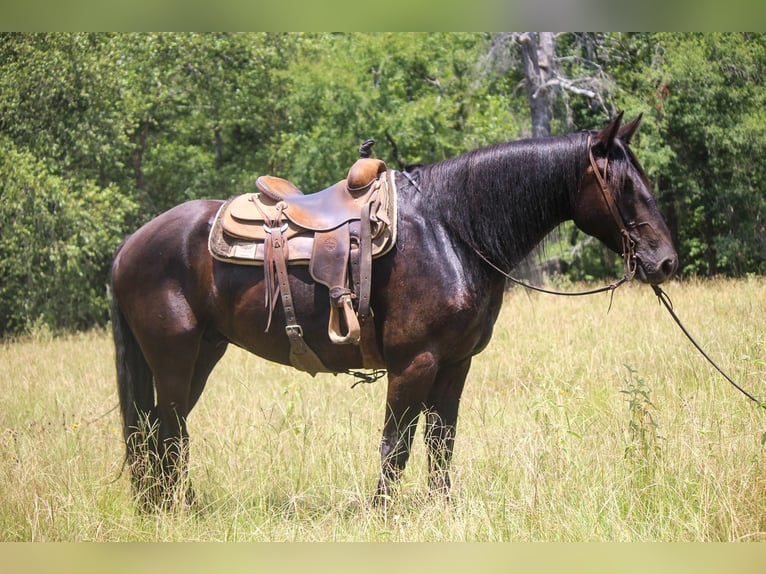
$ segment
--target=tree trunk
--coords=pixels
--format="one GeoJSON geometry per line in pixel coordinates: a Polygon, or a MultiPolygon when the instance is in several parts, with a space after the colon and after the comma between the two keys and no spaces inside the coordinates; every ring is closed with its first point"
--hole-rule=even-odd
{"type": "Polygon", "coordinates": [[[223,167],[224,163],[223,152],[223,141],[221,133],[221,129],[218,125],[214,130],[215,152],[215,169],[220,171],[223,167]]]}
{"type": "Polygon", "coordinates": [[[548,83],[552,79],[555,48],[555,38],[552,32],[541,32],[539,33],[523,33],[518,39],[521,49],[524,72],[526,80],[527,96],[531,114],[532,137],[545,137],[550,135],[551,111],[551,93],[548,83]]]}

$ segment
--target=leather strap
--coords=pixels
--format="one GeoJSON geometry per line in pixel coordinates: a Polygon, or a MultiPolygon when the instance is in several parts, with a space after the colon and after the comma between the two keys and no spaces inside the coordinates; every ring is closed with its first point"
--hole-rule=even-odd
{"type": "Polygon", "coordinates": [[[289,283],[289,276],[287,268],[287,241],[281,228],[272,228],[269,234],[272,253],[286,322],[285,330],[290,343],[290,362],[294,367],[307,372],[313,376],[319,372],[329,372],[320,359],[307,344],[303,338],[303,330],[297,321],[289,283]]]}
{"type": "Polygon", "coordinates": [[[381,355],[377,342],[377,335],[371,306],[372,252],[372,227],[374,223],[371,218],[377,209],[379,203],[376,197],[374,202],[369,203],[363,207],[358,229],[354,227],[352,235],[358,237],[356,245],[352,245],[350,257],[352,280],[358,303],[357,314],[359,321],[361,332],[359,343],[364,369],[385,369],[385,363],[381,355]]]}
{"type": "Polygon", "coordinates": [[[363,368],[368,369],[385,369],[386,365],[377,344],[377,334],[375,328],[375,323],[371,312],[371,314],[365,321],[361,322],[360,352],[362,356],[362,360],[363,368]]]}
{"type": "Polygon", "coordinates": [[[733,386],[752,401],[756,403],[759,408],[766,408],[766,403],[760,400],[746,390],[738,384],[707,354],[682,323],[680,319],[674,311],[672,302],[667,294],[657,285],[651,285],[659,300],[665,307],[673,319],[687,338],[708,362],[733,386]]]}
{"type": "Polygon", "coordinates": [[[371,281],[372,269],[372,244],[371,233],[372,222],[370,218],[373,205],[377,208],[378,203],[377,198],[363,206],[361,213],[359,276],[358,305],[358,315],[360,322],[364,322],[369,315],[370,311],[371,281]]]}
{"type": "Polygon", "coordinates": [[[599,169],[591,148],[591,136],[589,135],[587,140],[587,144],[590,164],[598,183],[604,200],[611,215],[613,220],[619,229],[622,241],[624,265],[624,275],[629,281],[633,278],[637,269],[637,262],[635,254],[635,243],[631,237],[623,218],[608,187],[606,182],[608,165],[608,158],[605,159],[603,176],[599,169]]]}

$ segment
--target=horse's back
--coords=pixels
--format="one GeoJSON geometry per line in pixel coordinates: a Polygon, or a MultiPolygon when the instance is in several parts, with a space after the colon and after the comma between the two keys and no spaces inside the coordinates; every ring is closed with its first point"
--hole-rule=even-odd
{"type": "Polygon", "coordinates": [[[217,200],[193,200],[174,207],[160,214],[145,224],[128,237],[124,242],[115,258],[112,275],[118,275],[122,266],[140,260],[144,263],[153,260],[165,262],[193,237],[206,236],[211,221],[222,202],[217,200]]]}
{"type": "MultiPolygon", "coordinates": [[[[205,248],[210,224],[222,202],[214,200],[193,200],[174,207],[150,220],[125,240],[115,257],[112,267],[112,288],[121,307],[148,305],[151,299],[158,299],[163,292],[185,291],[200,281],[188,281],[192,273],[198,279],[210,265],[210,259],[205,248]]],[[[186,295],[193,296],[193,292],[186,295]]]]}

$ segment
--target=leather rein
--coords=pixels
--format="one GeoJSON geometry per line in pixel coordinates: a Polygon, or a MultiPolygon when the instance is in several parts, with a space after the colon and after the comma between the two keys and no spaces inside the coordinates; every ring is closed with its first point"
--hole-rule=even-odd
{"type": "MultiPolygon", "coordinates": [[[[607,176],[608,160],[605,160],[603,175],[599,170],[591,149],[588,135],[589,161],[605,202],[613,219],[620,231],[623,248],[624,272],[623,277],[606,286],[583,291],[568,292],[547,289],[530,284],[515,278],[495,265],[477,249],[473,248],[479,257],[492,268],[512,282],[528,289],[544,293],[563,296],[583,296],[610,291],[613,297],[614,290],[623,284],[632,280],[637,270],[637,260],[635,252],[635,241],[632,239],[606,182],[607,176]]],[[[666,309],[683,333],[703,357],[734,387],[759,407],[766,409],[766,404],[747,391],[733,380],[702,348],[685,327],[675,312],[669,296],[657,285],[651,285],[659,301],[666,309]]]]}
{"type": "Polygon", "coordinates": [[[605,160],[603,175],[599,169],[590,145],[592,136],[588,135],[587,143],[590,166],[596,178],[603,198],[612,217],[620,232],[622,243],[622,254],[624,266],[624,272],[622,277],[608,285],[592,289],[580,291],[561,291],[549,289],[533,285],[518,279],[501,269],[493,263],[476,248],[472,248],[482,260],[495,270],[513,283],[534,291],[561,296],[583,296],[606,292],[612,292],[625,283],[630,281],[634,278],[637,268],[637,260],[635,250],[635,242],[631,237],[623,218],[608,187],[607,180],[608,159],[605,160]]]}

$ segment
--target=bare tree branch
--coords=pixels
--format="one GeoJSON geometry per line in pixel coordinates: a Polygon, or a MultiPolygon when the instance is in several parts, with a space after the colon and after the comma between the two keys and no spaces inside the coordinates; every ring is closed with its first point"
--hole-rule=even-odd
{"type": "Polygon", "coordinates": [[[575,43],[580,53],[560,57],[556,53],[556,42],[562,35],[549,32],[506,32],[492,36],[487,54],[480,63],[482,79],[491,73],[506,74],[511,67],[520,63],[523,67],[524,81],[532,122],[532,136],[549,135],[554,102],[559,98],[566,111],[566,120],[569,125],[572,121],[568,95],[587,98],[606,112],[610,112],[608,104],[612,87],[611,77],[604,70],[601,62],[597,60],[602,37],[591,34],[575,34],[575,43]],[[571,78],[562,73],[565,66],[568,70],[574,67],[586,70],[571,78]],[[520,56],[521,63],[515,59],[514,54],[520,56]]]}

